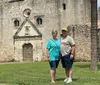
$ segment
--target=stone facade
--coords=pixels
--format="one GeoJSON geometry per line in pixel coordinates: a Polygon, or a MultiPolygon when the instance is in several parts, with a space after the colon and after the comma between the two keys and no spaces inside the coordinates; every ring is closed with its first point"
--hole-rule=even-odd
{"type": "Polygon", "coordinates": [[[98,30],[97,28],[98,36],[98,49],[97,47],[98,51],[98,59],[100,62],[100,6],[98,9],[98,30]]]}
{"type": "Polygon", "coordinates": [[[98,28],[100,28],[100,6],[98,9],[98,28]]]}
{"type": "Polygon", "coordinates": [[[90,60],[90,43],[90,23],[91,19],[90,15],[91,11],[91,5],[90,0],[0,0],[0,60],[3,61],[8,61],[12,59],[13,59],[17,61],[38,61],[45,60],[45,47],[48,40],[49,39],[52,37],[51,34],[52,29],[57,29],[59,33],[58,38],[60,38],[61,28],[69,26],[70,30],[72,30],[71,33],[76,42],[76,48],[75,58],[78,60],[90,60]]]}
{"type": "Polygon", "coordinates": [[[75,58],[75,60],[80,61],[90,61],[91,57],[90,59],[91,53],[91,47],[90,49],[91,45],[90,41],[91,43],[91,37],[90,39],[91,36],[90,27],[86,25],[72,25],[74,26],[69,26],[70,33],[73,38],[74,38],[76,45],[75,58]]]}

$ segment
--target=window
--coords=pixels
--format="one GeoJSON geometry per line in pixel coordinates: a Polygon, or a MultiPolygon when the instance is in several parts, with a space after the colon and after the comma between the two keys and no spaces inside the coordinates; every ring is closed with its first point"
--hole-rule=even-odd
{"type": "Polygon", "coordinates": [[[63,10],[66,10],[66,3],[63,3],[62,6],[63,6],[63,10]]]}
{"type": "Polygon", "coordinates": [[[35,22],[36,25],[40,27],[42,27],[44,24],[44,16],[46,15],[39,15],[41,14],[34,16],[35,22]]]}
{"type": "Polygon", "coordinates": [[[31,12],[32,11],[28,8],[24,10],[23,13],[24,17],[28,18],[30,16],[31,12]]]}
{"type": "Polygon", "coordinates": [[[42,25],[42,18],[40,17],[39,16],[36,20],[38,25],[42,25]]]}
{"type": "Polygon", "coordinates": [[[14,22],[14,26],[19,26],[19,20],[15,19],[14,22]]]}

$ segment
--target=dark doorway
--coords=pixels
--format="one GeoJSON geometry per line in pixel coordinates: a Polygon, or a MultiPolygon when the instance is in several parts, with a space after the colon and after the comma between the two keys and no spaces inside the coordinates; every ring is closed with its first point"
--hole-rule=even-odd
{"type": "Polygon", "coordinates": [[[28,62],[33,61],[33,48],[32,44],[28,43],[29,44],[24,44],[23,47],[23,61],[24,61],[28,62]]]}

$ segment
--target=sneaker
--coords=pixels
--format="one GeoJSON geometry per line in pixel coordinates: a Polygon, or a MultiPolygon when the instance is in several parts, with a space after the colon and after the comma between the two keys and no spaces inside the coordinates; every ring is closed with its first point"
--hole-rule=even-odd
{"type": "Polygon", "coordinates": [[[70,79],[69,77],[66,83],[71,83],[72,81],[71,77],[70,79]]]}
{"type": "Polygon", "coordinates": [[[68,78],[67,78],[63,81],[66,82],[67,82],[68,78]]]}

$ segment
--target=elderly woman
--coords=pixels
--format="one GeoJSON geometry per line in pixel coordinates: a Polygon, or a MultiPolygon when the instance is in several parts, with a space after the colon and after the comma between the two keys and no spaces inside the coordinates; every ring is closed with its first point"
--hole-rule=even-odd
{"type": "Polygon", "coordinates": [[[58,34],[57,30],[52,30],[52,39],[49,39],[46,47],[47,51],[46,52],[49,62],[51,70],[50,68],[50,70],[51,82],[54,83],[55,83],[56,79],[55,77],[56,75],[56,68],[58,67],[60,54],[60,41],[61,40],[57,39],[57,34],[58,34]]]}

